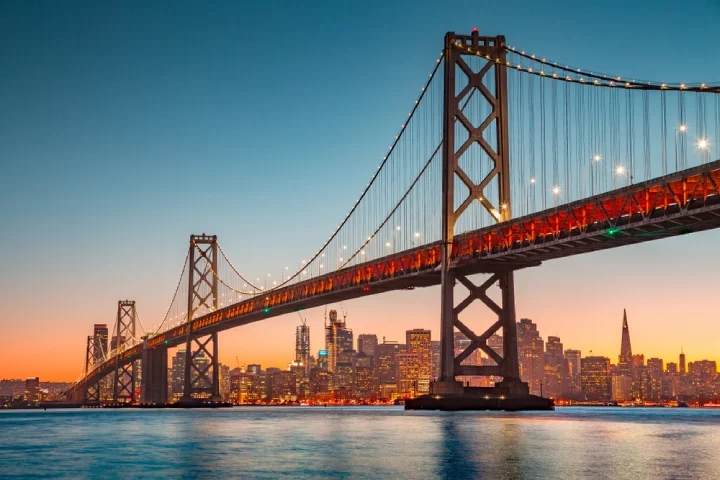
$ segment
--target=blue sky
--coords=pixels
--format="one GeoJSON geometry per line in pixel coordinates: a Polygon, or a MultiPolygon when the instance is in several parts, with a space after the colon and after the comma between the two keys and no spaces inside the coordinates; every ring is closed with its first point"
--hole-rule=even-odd
{"type": "MultiPolygon", "coordinates": [[[[716,2],[463,2],[150,2],[106,2],[4,2],[0,9],[0,213],[5,255],[0,282],[0,347],[23,344],[33,334],[42,339],[38,362],[49,356],[81,360],[82,339],[96,320],[111,323],[118,298],[137,298],[142,318],[161,318],[170,299],[191,233],[215,233],[236,265],[253,277],[276,271],[316,250],[354,201],[409,110],[440,51],[445,31],[469,32],[476,25],[484,35],[504,34],[511,45],[595,70],[664,81],[720,82],[717,27],[720,5],[716,2]]],[[[613,261],[620,272],[635,261],[652,265],[666,258],[677,258],[676,275],[697,273],[704,281],[712,278],[716,232],[693,236],[693,253],[677,240],[543,266],[544,271],[519,281],[521,292],[546,298],[587,277],[562,278],[560,271],[602,271],[613,261]],[[558,289],[538,292],[528,286],[532,277],[558,274],[558,289]],[[692,261],[704,263],[699,274],[692,261]]],[[[369,305],[357,304],[356,329],[383,331],[361,315],[378,319],[387,306],[407,301],[393,293],[369,305]]],[[[271,323],[278,330],[275,355],[290,356],[294,318],[271,323]]],[[[400,337],[406,327],[435,325],[433,319],[415,320],[417,312],[388,329],[388,336],[400,337]]],[[[637,286],[629,273],[618,285],[606,286],[609,297],[637,286]]],[[[566,323],[546,318],[546,332],[564,334],[566,323]]],[[[608,346],[619,342],[619,318],[617,328],[606,332],[608,346]]],[[[0,378],[13,357],[11,353],[0,353],[0,378]]],[[[232,332],[226,341],[242,351],[241,333],[232,332]]],[[[543,315],[529,306],[519,314],[539,318],[543,315]]],[[[321,319],[317,316],[313,339],[319,341],[321,319]]],[[[649,309],[646,323],[652,332],[649,309]]],[[[640,302],[634,309],[642,317],[640,302]]]]}

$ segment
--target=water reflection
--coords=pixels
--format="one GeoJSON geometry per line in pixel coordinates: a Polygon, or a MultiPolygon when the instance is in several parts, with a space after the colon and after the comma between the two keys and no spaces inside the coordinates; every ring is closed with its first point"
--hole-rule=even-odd
{"type": "Polygon", "coordinates": [[[680,409],[559,409],[555,412],[535,414],[513,414],[493,412],[408,412],[392,408],[240,408],[220,410],[100,410],[0,412],[0,478],[159,478],[410,478],[414,479],[461,478],[515,479],[520,478],[720,478],[720,460],[716,457],[720,442],[720,411],[680,409]]]}

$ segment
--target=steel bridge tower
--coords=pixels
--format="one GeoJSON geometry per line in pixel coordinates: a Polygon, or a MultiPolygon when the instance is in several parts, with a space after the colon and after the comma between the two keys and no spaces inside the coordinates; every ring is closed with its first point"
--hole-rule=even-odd
{"type": "Polygon", "coordinates": [[[499,224],[511,218],[508,100],[505,42],[505,36],[489,37],[480,36],[475,29],[471,35],[457,35],[453,32],[446,33],[444,51],[444,96],[442,166],[442,252],[441,275],[441,362],[440,380],[433,385],[433,395],[455,395],[464,393],[463,386],[454,378],[459,375],[502,376],[503,380],[495,389],[507,395],[528,395],[528,385],[520,381],[517,345],[513,270],[521,267],[513,266],[486,272],[493,275],[481,285],[476,285],[452,264],[452,249],[456,223],[465,210],[477,200],[499,224]],[[474,332],[459,318],[459,314],[478,299],[497,315],[498,320],[480,336],[474,332]],[[479,183],[475,183],[462,167],[460,161],[473,143],[477,143],[493,165],[489,173],[479,183]],[[490,105],[490,113],[477,127],[465,116],[461,105],[468,101],[471,94],[479,94],[490,105]],[[493,366],[474,366],[462,365],[463,360],[479,348],[498,364],[493,366]],[[454,327],[466,335],[472,343],[456,358],[454,352],[454,327]],[[502,328],[503,352],[502,357],[487,345],[487,340],[502,328]],[[474,72],[464,59],[468,54],[488,59],[478,72],[474,72]],[[458,280],[471,293],[455,306],[454,288],[458,280]],[[487,291],[495,282],[499,284],[502,296],[501,306],[488,297],[487,291]],[[498,182],[498,204],[494,204],[483,192],[493,182],[498,182]],[[456,178],[467,187],[467,197],[456,203],[456,178]],[[456,127],[458,123],[468,131],[468,139],[461,144],[456,144],[456,127]],[[468,83],[461,91],[457,92],[456,73],[467,77],[468,83]],[[487,136],[484,131],[494,124],[494,135],[487,136]]]}
{"type": "Polygon", "coordinates": [[[218,347],[218,336],[217,332],[210,334],[195,333],[192,329],[191,324],[196,312],[204,307],[209,313],[218,309],[218,249],[217,236],[202,235],[190,235],[189,258],[189,275],[187,332],[184,371],[184,388],[182,401],[185,403],[205,400],[220,401],[219,382],[218,347]],[[212,347],[207,346],[212,342],[212,347]]]}
{"type": "MultiPolygon", "coordinates": [[[[98,359],[98,353],[99,344],[94,335],[87,337],[85,368],[85,374],[86,378],[91,370],[99,363],[103,361],[103,358],[98,359]]],[[[100,405],[101,397],[101,383],[102,379],[98,379],[95,383],[85,382],[84,395],[83,400],[85,404],[94,405],[100,405]]]]}
{"type": "Polygon", "coordinates": [[[135,362],[125,363],[120,357],[124,345],[132,339],[136,339],[136,323],[137,317],[135,301],[124,300],[118,302],[116,322],[116,329],[114,338],[115,354],[115,362],[113,388],[113,403],[134,403],[136,400],[135,393],[136,373],[135,362]]]}

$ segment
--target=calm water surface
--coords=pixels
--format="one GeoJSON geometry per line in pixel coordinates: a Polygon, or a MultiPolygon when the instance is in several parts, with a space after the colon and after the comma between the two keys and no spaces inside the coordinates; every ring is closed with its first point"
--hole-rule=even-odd
{"type": "Polygon", "coordinates": [[[720,410],[679,409],[559,408],[554,412],[511,413],[497,412],[406,412],[400,408],[297,408],[250,407],[212,410],[112,410],[0,411],[0,478],[303,478],[423,479],[427,478],[548,479],[566,478],[579,479],[720,479],[720,410]]]}

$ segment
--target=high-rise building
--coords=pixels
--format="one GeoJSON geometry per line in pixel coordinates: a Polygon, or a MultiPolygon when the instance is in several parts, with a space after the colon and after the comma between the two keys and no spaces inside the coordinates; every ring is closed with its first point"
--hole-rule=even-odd
{"type": "Polygon", "coordinates": [[[184,390],[185,360],[186,355],[185,350],[178,350],[172,359],[172,375],[170,381],[172,386],[171,390],[172,394],[171,397],[174,402],[178,401],[182,398],[184,390]]]}
{"type": "Polygon", "coordinates": [[[397,385],[397,354],[400,353],[400,347],[397,341],[386,341],[383,337],[383,343],[378,345],[378,382],[381,387],[384,385],[397,385]]]}
{"type": "Polygon", "coordinates": [[[565,398],[579,398],[582,392],[581,379],[581,350],[567,349],[564,353],[567,371],[567,376],[564,380],[563,384],[562,395],[565,398]]]}
{"type": "Polygon", "coordinates": [[[406,337],[407,353],[412,353],[417,354],[417,369],[418,373],[417,380],[417,395],[421,395],[428,394],[430,385],[432,364],[431,339],[431,331],[423,329],[406,330],[406,337]]]}
{"type": "Polygon", "coordinates": [[[563,368],[565,361],[563,353],[563,346],[559,337],[553,336],[548,336],[544,358],[544,369],[543,396],[550,398],[560,398],[562,391],[563,368]]]}
{"type": "Polygon", "coordinates": [[[266,369],[265,382],[265,389],[266,389],[265,393],[267,400],[273,400],[273,393],[275,390],[274,384],[276,379],[276,374],[282,370],[275,367],[269,367],[266,369]]]}
{"type": "Polygon", "coordinates": [[[632,380],[629,376],[623,375],[612,375],[611,380],[611,394],[612,400],[619,403],[629,401],[632,399],[631,394],[632,380]]]}
{"type": "Polygon", "coordinates": [[[373,334],[359,334],[357,341],[357,352],[365,354],[366,356],[374,358],[377,354],[378,340],[377,335],[373,334]]]}
{"type": "Polygon", "coordinates": [[[542,383],[544,379],[544,342],[537,329],[537,325],[529,319],[521,319],[517,324],[518,352],[520,367],[520,373],[522,381],[527,382],[530,390],[530,393],[534,395],[541,395],[542,387],[542,383]]]}
{"type": "Polygon", "coordinates": [[[108,328],[106,324],[95,324],[94,327],[93,340],[94,338],[94,358],[95,364],[101,363],[108,353],[108,328]]]}
{"type": "Polygon", "coordinates": [[[650,383],[649,399],[656,401],[660,400],[662,395],[663,364],[663,360],[658,358],[650,358],[647,362],[647,366],[650,383]]]}
{"type": "Polygon", "coordinates": [[[320,350],[319,349],[317,358],[316,367],[323,370],[328,371],[329,369],[328,351],[326,350],[320,350]]]}
{"type": "Polygon", "coordinates": [[[35,403],[40,402],[40,394],[39,377],[27,377],[25,384],[24,395],[23,397],[26,404],[35,403]]]}
{"type": "Polygon", "coordinates": [[[329,312],[329,318],[326,319],[325,334],[326,349],[328,353],[328,371],[335,372],[338,355],[340,352],[353,350],[353,334],[352,330],[347,328],[345,318],[339,321],[336,309],[329,312]]]}
{"type": "Polygon", "coordinates": [[[226,401],[230,398],[230,369],[228,365],[219,364],[219,392],[221,397],[226,401]]]}
{"type": "Polygon", "coordinates": [[[310,370],[309,383],[309,390],[311,395],[315,397],[329,394],[331,385],[332,373],[317,367],[310,370]]]}
{"type": "Polygon", "coordinates": [[[374,380],[374,356],[369,356],[362,352],[358,352],[355,358],[355,394],[360,398],[368,399],[369,398],[376,393],[377,388],[374,380]]]}
{"type": "Polygon", "coordinates": [[[354,389],[354,376],[355,372],[351,358],[342,358],[337,362],[333,377],[332,386],[332,390],[338,390],[343,389],[348,392],[352,393],[354,389]]]}
{"type": "Polygon", "coordinates": [[[621,352],[620,352],[618,364],[625,364],[629,365],[632,364],[632,351],[629,330],[626,311],[624,308],[623,315],[622,335],[621,342],[621,352]]]}
{"type": "Polygon", "coordinates": [[[441,362],[441,341],[431,341],[431,350],[432,362],[431,376],[433,380],[438,380],[440,376],[441,362]]]}
{"type": "Polygon", "coordinates": [[[679,369],[680,375],[685,375],[686,373],[686,358],[683,350],[681,348],[681,352],[679,356],[679,369]]]}
{"type": "Polygon", "coordinates": [[[611,394],[610,369],[610,361],[608,357],[594,356],[581,358],[581,368],[582,390],[587,400],[596,401],[606,401],[610,400],[611,394]]]}
{"type": "Polygon", "coordinates": [[[717,385],[718,372],[716,361],[704,360],[689,362],[687,375],[690,385],[697,396],[701,399],[708,399],[720,397],[720,391],[715,391],[716,387],[720,390],[720,385],[717,385]]]}
{"type": "Polygon", "coordinates": [[[296,338],[295,361],[302,365],[306,374],[309,372],[310,342],[310,329],[308,325],[307,326],[303,320],[303,324],[296,326],[296,338]]]}
{"type": "Polygon", "coordinates": [[[416,353],[399,353],[396,355],[397,367],[397,392],[398,396],[412,398],[417,396],[418,392],[418,380],[420,356],[416,353]]]}
{"type": "Polygon", "coordinates": [[[618,357],[618,364],[616,370],[616,374],[632,378],[634,370],[633,363],[633,358],[628,324],[626,311],[624,308],[623,313],[623,318],[621,336],[621,346],[620,353],[618,357]]]}

